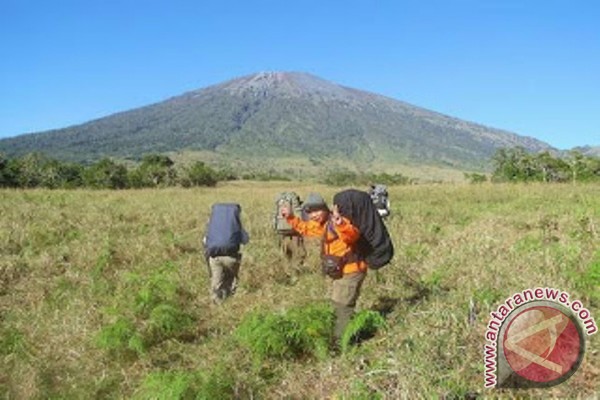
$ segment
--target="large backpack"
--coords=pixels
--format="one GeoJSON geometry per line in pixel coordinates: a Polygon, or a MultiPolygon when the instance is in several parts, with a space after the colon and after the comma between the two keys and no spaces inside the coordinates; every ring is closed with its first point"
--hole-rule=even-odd
{"type": "Polygon", "coordinates": [[[277,233],[282,236],[294,236],[298,234],[291,226],[286,219],[281,216],[281,208],[285,206],[289,206],[293,214],[302,217],[303,210],[302,209],[302,202],[298,194],[294,192],[283,192],[278,194],[275,201],[274,228],[277,233]]]}
{"type": "Polygon", "coordinates": [[[376,184],[371,186],[369,194],[379,214],[384,218],[390,215],[389,201],[389,197],[386,185],[380,184],[376,184]]]}
{"type": "Polygon", "coordinates": [[[205,237],[205,252],[207,256],[212,257],[227,255],[235,255],[239,251],[240,245],[248,242],[248,236],[246,232],[243,228],[240,220],[241,206],[236,203],[215,203],[212,207],[205,237]]]}
{"type": "Polygon", "coordinates": [[[393,244],[390,237],[387,229],[375,207],[371,198],[368,193],[354,189],[348,189],[336,194],[333,199],[333,203],[338,206],[339,213],[350,220],[354,226],[358,228],[361,234],[355,248],[355,252],[359,258],[365,260],[369,268],[374,269],[378,269],[388,264],[392,259],[394,252],[393,244]]]}

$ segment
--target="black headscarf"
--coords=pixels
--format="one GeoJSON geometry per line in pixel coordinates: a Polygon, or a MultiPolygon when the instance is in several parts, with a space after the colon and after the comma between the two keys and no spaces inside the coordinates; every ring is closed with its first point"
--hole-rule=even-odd
{"type": "Polygon", "coordinates": [[[356,246],[355,251],[360,258],[364,259],[370,268],[377,269],[387,264],[393,256],[394,251],[392,242],[386,227],[379,214],[375,208],[371,198],[366,192],[353,189],[348,189],[336,194],[333,199],[333,203],[338,206],[339,213],[350,220],[354,226],[358,228],[361,234],[360,238],[356,246]]]}

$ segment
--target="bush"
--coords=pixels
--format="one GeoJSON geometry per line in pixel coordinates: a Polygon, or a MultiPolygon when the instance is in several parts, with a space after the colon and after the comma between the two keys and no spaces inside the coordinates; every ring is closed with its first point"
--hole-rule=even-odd
{"type": "Polygon", "coordinates": [[[110,159],[105,158],[88,167],[83,173],[83,181],[85,186],[100,189],[122,189],[128,187],[128,175],[126,167],[117,163],[110,159]]]}
{"type": "Polygon", "coordinates": [[[230,368],[228,368],[223,365],[219,365],[215,368],[198,374],[195,389],[195,400],[201,400],[224,399],[229,399],[237,397],[235,387],[236,383],[230,368]]]}
{"type": "Polygon", "coordinates": [[[359,176],[355,173],[348,171],[342,171],[340,172],[331,172],[326,175],[323,183],[333,186],[347,186],[356,185],[367,182],[359,182],[359,176]]]}
{"type": "Polygon", "coordinates": [[[167,156],[159,154],[148,154],[143,157],[138,167],[129,174],[130,185],[137,188],[144,187],[157,187],[174,186],[177,176],[174,166],[174,162],[167,156]]]}
{"type": "Polygon", "coordinates": [[[281,174],[274,172],[248,172],[241,175],[243,180],[269,181],[291,181],[291,178],[289,176],[281,174]]]}
{"type": "Polygon", "coordinates": [[[181,180],[181,184],[183,187],[202,186],[207,186],[211,187],[215,186],[218,182],[219,178],[219,174],[214,170],[206,165],[202,162],[197,162],[185,170],[184,176],[181,180]]]}
{"type": "Polygon", "coordinates": [[[113,323],[102,328],[97,338],[97,343],[100,348],[113,352],[120,353],[134,352],[138,355],[144,353],[146,347],[142,336],[138,333],[134,323],[124,317],[120,317],[113,323]]]}
{"type": "Polygon", "coordinates": [[[329,305],[315,305],[310,307],[296,308],[280,314],[264,313],[254,313],[247,316],[236,330],[234,336],[240,344],[250,350],[255,360],[260,363],[266,358],[283,359],[296,359],[304,357],[314,357],[322,359],[327,356],[332,336],[333,318],[333,313],[329,305]]]}
{"type": "Polygon", "coordinates": [[[371,173],[362,173],[358,174],[350,171],[334,171],[328,173],[324,178],[323,183],[333,186],[367,186],[374,183],[389,185],[404,185],[410,183],[410,179],[400,174],[395,174],[391,175],[386,173],[375,174],[371,173]]]}
{"type": "Polygon", "coordinates": [[[140,355],[147,349],[167,339],[188,335],[193,328],[194,318],[183,308],[183,304],[178,298],[178,287],[176,273],[176,266],[168,261],[153,270],[151,274],[142,277],[137,274],[130,274],[127,280],[126,292],[124,298],[115,297],[121,302],[114,307],[119,316],[116,322],[110,325],[103,327],[98,337],[98,344],[101,348],[111,351],[123,352],[132,351],[140,355]]]}
{"type": "Polygon", "coordinates": [[[193,320],[191,316],[174,306],[169,304],[160,304],[151,311],[149,320],[150,328],[150,333],[155,341],[159,341],[164,338],[172,336],[182,332],[185,332],[191,327],[193,320]]]}
{"type": "Polygon", "coordinates": [[[135,297],[133,301],[135,307],[135,311],[140,317],[145,317],[156,307],[163,303],[170,303],[175,301],[177,289],[177,283],[168,271],[164,269],[156,270],[149,276],[142,277],[134,274],[130,275],[131,283],[136,286],[140,285],[139,289],[135,292],[135,297]]]}
{"type": "Polygon", "coordinates": [[[483,174],[475,173],[464,173],[464,176],[466,180],[473,184],[483,183],[487,181],[487,176],[483,174]]]}
{"type": "Polygon", "coordinates": [[[386,323],[384,318],[378,312],[367,310],[363,310],[355,315],[346,327],[341,339],[341,343],[340,343],[342,352],[347,352],[350,348],[351,345],[358,343],[375,335],[376,332],[381,329],[386,328],[386,323]]]}
{"type": "Polygon", "coordinates": [[[195,377],[192,374],[183,372],[156,372],[148,375],[144,380],[140,391],[136,394],[135,399],[150,399],[157,400],[162,399],[167,400],[174,399],[193,398],[193,394],[191,386],[195,377]]]}
{"type": "Polygon", "coordinates": [[[144,380],[140,389],[134,398],[137,399],[167,400],[176,399],[190,399],[205,400],[234,398],[235,394],[235,381],[230,370],[226,368],[222,365],[218,365],[213,369],[207,371],[197,372],[184,372],[180,371],[168,372],[155,372],[148,375],[144,380]]]}

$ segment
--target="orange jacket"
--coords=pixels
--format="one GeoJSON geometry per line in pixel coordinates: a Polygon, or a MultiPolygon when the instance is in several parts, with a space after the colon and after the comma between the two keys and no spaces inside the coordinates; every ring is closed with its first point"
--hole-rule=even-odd
{"type": "MultiPolygon", "coordinates": [[[[338,225],[331,223],[338,237],[330,231],[327,232],[325,239],[324,252],[328,255],[332,255],[341,257],[349,253],[360,236],[359,230],[351,224],[348,219],[342,217],[342,222],[338,225]]],[[[289,216],[286,221],[299,233],[304,236],[310,236],[323,238],[328,223],[321,224],[313,220],[304,221],[296,216],[289,216]]],[[[358,272],[366,272],[367,266],[363,260],[348,262],[343,269],[343,274],[348,274],[358,272]]]]}

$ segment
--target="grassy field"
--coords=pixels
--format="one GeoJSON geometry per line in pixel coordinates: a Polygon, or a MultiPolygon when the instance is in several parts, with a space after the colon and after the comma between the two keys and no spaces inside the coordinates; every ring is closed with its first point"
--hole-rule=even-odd
{"type": "Polygon", "coordinates": [[[597,397],[600,383],[600,335],[589,337],[584,363],[570,380],[553,388],[528,391],[483,390],[483,344],[490,313],[509,296],[524,289],[545,286],[562,289],[581,301],[600,323],[600,186],[546,185],[423,185],[390,187],[393,217],[387,223],[397,251],[392,264],[366,278],[358,309],[378,311],[387,321],[371,338],[337,356],[301,340],[304,333],[317,344],[326,334],[328,280],[320,275],[317,260],[318,244],[309,244],[309,259],[303,266],[289,265],[278,251],[271,227],[274,195],[292,187],[303,196],[317,190],[330,200],[337,189],[310,184],[233,182],[211,189],[174,189],[126,191],[0,191],[0,396],[5,399],[178,398],[328,398],[351,399],[487,396],[549,398],[597,397]],[[238,201],[252,242],[244,248],[239,292],[220,307],[209,304],[207,272],[200,245],[212,202],[238,201]],[[294,318],[315,324],[296,335],[297,347],[290,349],[280,340],[284,325],[296,329],[294,318]],[[253,325],[264,330],[251,340],[253,325]]]}

